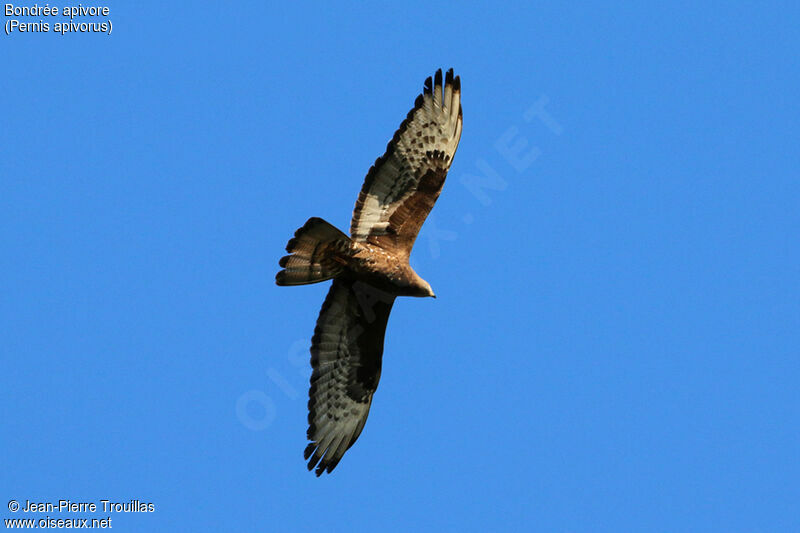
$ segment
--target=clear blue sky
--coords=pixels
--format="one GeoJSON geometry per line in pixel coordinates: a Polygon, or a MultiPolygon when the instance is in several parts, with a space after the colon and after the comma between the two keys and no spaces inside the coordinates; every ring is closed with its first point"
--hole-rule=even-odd
{"type": "Polygon", "coordinates": [[[116,531],[702,531],[800,531],[800,269],[799,44],[797,3],[730,3],[557,7],[520,3],[512,8],[420,2],[328,7],[283,3],[112,2],[113,35],[0,34],[2,114],[0,132],[0,421],[0,517],[7,518],[6,500],[145,501],[156,504],[154,514],[113,516],[116,531]],[[382,378],[365,431],[332,475],[317,479],[304,464],[309,341],[328,283],[288,289],[273,284],[287,238],[312,215],[346,229],[365,173],[407,113],[428,74],[451,65],[462,78],[464,126],[461,144],[442,195],[417,243],[411,263],[435,289],[439,299],[401,299],[389,319],[382,378]]]}

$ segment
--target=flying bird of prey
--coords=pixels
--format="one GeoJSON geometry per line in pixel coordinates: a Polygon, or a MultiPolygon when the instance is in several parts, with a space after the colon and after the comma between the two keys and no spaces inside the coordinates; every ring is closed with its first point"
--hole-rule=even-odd
{"type": "Polygon", "coordinates": [[[380,376],[384,337],[390,311],[397,296],[435,297],[433,290],[409,265],[409,256],[418,233],[440,193],[457,148],[462,130],[459,77],[450,68],[443,81],[442,70],[426,80],[423,91],[389,143],[385,154],[377,159],[368,172],[354,208],[349,237],[321,218],[310,218],[288,243],[286,249],[289,254],[280,260],[276,283],[284,286],[309,284],[334,279],[320,312],[311,344],[312,375],[310,379],[308,445],[304,453],[310,471],[316,466],[316,475],[332,471],[363,430],[380,376]]]}

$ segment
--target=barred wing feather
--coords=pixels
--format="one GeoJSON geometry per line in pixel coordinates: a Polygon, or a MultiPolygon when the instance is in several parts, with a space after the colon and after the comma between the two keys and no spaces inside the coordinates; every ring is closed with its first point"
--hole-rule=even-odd
{"type": "Polygon", "coordinates": [[[388,145],[385,154],[376,160],[368,173],[356,203],[351,224],[351,237],[357,241],[366,241],[408,256],[419,231],[440,193],[460,139],[462,128],[462,119],[460,78],[449,69],[443,83],[441,69],[433,77],[426,80],[424,90],[388,145]]]}

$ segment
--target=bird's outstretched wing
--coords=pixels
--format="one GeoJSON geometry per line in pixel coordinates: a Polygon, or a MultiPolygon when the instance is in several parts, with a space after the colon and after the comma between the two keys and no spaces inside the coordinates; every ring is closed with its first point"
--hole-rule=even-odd
{"type": "Polygon", "coordinates": [[[369,171],[356,203],[351,224],[351,237],[357,241],[367,241],[400,254],[409,255],[419,231],[440,193],[460,139],[462,128],[462,115],[460,99],[460,78],[449,69],[442,84],[442,70],[437,71],[434,78],[426,79],[424,90],[388,145],[386,153],[378,159],[369,171]]]}
{"type": "Polygon", "coordinates": [[[367,419],[373,395],[379,382],[385,331],[394,297],[363,282],[338,277],[333,282],[320,313],[312,340],[311,355],[312,374],[309,395],[309,419],[308,438],[311,442],[305,450],[309,471],[315,467],[317,476],[333,470],[345,452],[358,438],[367,419]]]}

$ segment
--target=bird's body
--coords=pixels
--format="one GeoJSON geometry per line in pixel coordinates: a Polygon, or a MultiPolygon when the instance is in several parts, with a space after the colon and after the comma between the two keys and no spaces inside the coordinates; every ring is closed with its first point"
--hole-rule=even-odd
{"type": "Polygon", "coordinates": [[[347,270],[352,276],[381,290],[395,296],[433,296],[429,284],[418,275],[411,267],[408,262],[408,258],[400,256],[393,252],[372,244],[352,242],[347,270]]]}
{"type": "Polygon", "coordinates": [[[280,260],[281,270],[276,277],[277,285],[302,285],[333,279],[333,283],[320,312],[311,347],[312,374],[309,395],[309,443],[305,453],[309,468],[317,467],[316,474],[333,470],[345,452],[356,440],[363,429],[380,376],[385,329],[394,300],[399,296],[435,297],[431,287],[409,266],[409,256],[418,232],[440,193],[460,138],[462,122],[459,78],[454,76],[451,68],[443,82],[441,70],[426,80],[425,89],[387,147],[386,154],[379,158],[368,173],[355,207],[349,237],[320,218],[310,218],[287,244],[288,255],[280,260]]]}

